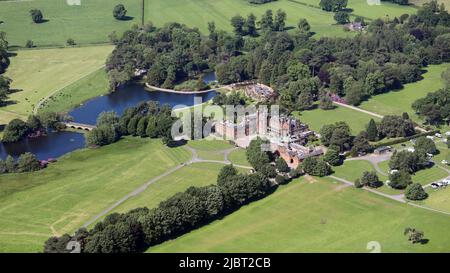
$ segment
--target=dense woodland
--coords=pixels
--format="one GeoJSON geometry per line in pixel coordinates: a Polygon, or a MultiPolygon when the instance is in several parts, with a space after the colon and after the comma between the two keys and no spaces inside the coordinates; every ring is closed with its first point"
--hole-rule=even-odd
{"type": "Polygon", "coordinates": [[[10,63],[7,51],[8,45],[8,43],[6,39],[6,33],[4,32],[0,32],[0,106],[1,106],[6,102],[9,91],[11,80],[8,78],[2,75],[6,70],[10,63]]]}
{"type": "Polygon", "coordinates": [[[367,33],[360,33],[353,37],[343,38],[324,37],[315,39],[307,21],[299,18],[297,30],[288,32],[285,24],[286,12],[279,10],[274,13],[269,9],[259,20],[251,13],[245,18],[239,15],[232,18],[233,33],[216,30],[214,22],[209,23],[209,32],[207,36],[203,35],[197,30],[175,23],[168,24],[158,29],[151,27],[129,30],[116,42],[117,46],[108,62],[107,67],[113,88],[130,80],[135,69],[148,69],[147,81],[152,85],[170,88],[177,82],[198,77],[205,71],[215,70],[219,83],[227,84],[255,79],[274,88],[279,94],[279,103],[286,112],[311,108],[316,100],[327,100],[326,96],[334,94],[344,98],[350,104],[356,105],[373,95],[401,88],[403,84],[420,80],[425,66],[450,61],[450,14],[435,2],[430,2],[419,9],[416,15],[405,15],[388,21],[379,19],[371,21],[367,28],[367,33]]]}
{"type": "Polygon", "coordinates": [[[169,145],[173,144],[174,142],[171,135],[171,130],[172,124],[178,119],[171,117],[171,108],[167,105],[159,105],[159,103],[154,101],[147,101],[149,102],[144,102],[134,107],[127,108],[122,115],[123,116],[118,117],[115,112],[102,112],[97,119],[97,127],[87,134],[86,139],[87,146],[101,146],[113,143],[118,140],[122,136],[128,135],[155,138],[161,138],[164,144],[169,145]]]}

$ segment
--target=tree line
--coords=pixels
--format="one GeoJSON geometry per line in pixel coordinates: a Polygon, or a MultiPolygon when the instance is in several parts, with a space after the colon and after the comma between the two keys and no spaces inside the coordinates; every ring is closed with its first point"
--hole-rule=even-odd
{"type": "Polygon", "coordinates": [[[5,127],[1,142],[10,143],[17,142],[27,137],[33,138],[41,136],[46,134],[48,130],[59,130],[65,127],[62,123],[66,118],[65,116],[52,112],[47,112],[36,115],[30,115],[26,121],[19,119],[14,119],[9,122],[5,127]]]}
{"type": "Polygon", "coordinates": [[[14,173],[31,172],[37,171],[44,167],[34,154],[27,152],[19,156],[17,162],[12,156],[8,155],[4,161],[0,158],[0,174],[10,173],[14,173]]]}
{"type": "Polygon", "coordinates": [[[434,125],[449,124],[450,120],[450,69],[448,69],[442,73],[442,79],[444,83],[444,88],[433,92],[428,93],[425,97],[417,100],[412,104],[412,107],[419,116],[423,117],[428,124],[434,125]]]}
{"type": "Polygon", "coordinates": [[[128,135],[155,138],[162,138],[163,143],[167,145],[173,144],[173,140],[171,134],[171,130],[172,124],[178,119],[171,117],[171,109],[169,105],[161,105],[156,101],[150,101],[141,103],[134,107],[127,108],[120,117],[113,111],[106,112],[102,112],[97,119],[97,127],[91,131],[86,136],[86,142],[87,146],[101,146],[110,144],[118,140],[122,136],[128,135]]]}
{"type": "Polygon", "coordinates": [[[10,87],[11,79],[8,78],[3,75],[6,71],[6,70],[10,63],[9,56],[7,51],[8,47],[8,43],[6,39],[6,33],[2,31],[0,31],[0,106],[3,106],[6,102],[8,95],[10,92],[10,87]]]}
{"type": "Polygon", "coordinates": [[[81,227],[73,236],[68,234],[58,237],[52,237],[47,240],[44,246],[44,252],[51,253],[71,252],[66,248],[69,241],[77,241],[80,245],[82,253],[122,253],[141,252],[150,247],[189,232],[236,210],[243,205],[264,197],[273,191],[273,187],[268,178],[259,172],[252,174],[241,174],[230,164],[221,169],[217,179],[217,184],[203,187],[190,187],[186,191],[178,193],[160,203],[158,207],[150,209],[145,207],[135,209],[123,214],[115,213],[109,215],[102,221],[98,223],[90,230],[81,227]]]}

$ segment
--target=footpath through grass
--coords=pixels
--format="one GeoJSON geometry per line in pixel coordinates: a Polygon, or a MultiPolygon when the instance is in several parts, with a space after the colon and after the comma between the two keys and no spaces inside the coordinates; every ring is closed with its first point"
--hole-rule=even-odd
{"type": "Polygon", "coordinates": [[[369,241],[380,241],[382,252],[448,252],[450,244],[448,216],[413,207],[364,191],[344,186],[340,183],[325,179],[312,180],[298,179],[287,185],[281,187],[272,195],[243,207],[222,219],[175,239],[149,249],[150,252],[368,252],[366,246],[369,241]],[[405,227],[414,227],[424,231],[428,244],[411,244],[403,234],[405,227]]]}
{"type": "Polygon", "coordinates": [[[126,137],[118,142],[101,148],[76,151],[63,157],[56,163],[37,173],[31,173],[4,175],[0,175],[0,252],[31,252],[42,251],[43,242],[50,236],[73,232],[92,217],[144,183],[183,162],[188,161],[191,155],[184,147],[170,148],[163,146],[160,140],[155,140],[126,137]]]}

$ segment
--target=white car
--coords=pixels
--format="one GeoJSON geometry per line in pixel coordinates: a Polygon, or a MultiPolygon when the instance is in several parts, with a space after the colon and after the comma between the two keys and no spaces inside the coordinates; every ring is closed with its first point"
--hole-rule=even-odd
{"type": "Polygon", "coordinates": [[[442,164],[446,164],[447,165],[450,163],[446,160],[442,160],[441,163],[442,164]]]}
{"type": "Polygon", "coordinates": [[[439,188],[439,185],[436,183],[432,183],[431,186],[431,188],[435,189],[439,188]]]}
{"type": "Polygon", "coordinates": [[[445,183],[446,185],[450,184],[450,179],[445,179],[441,181],[443,182],[441,183],[445,183]]]}
{"type": "Polygon", "coordinates": [[[413,147],[409,148],[406,150],[409,152],[415,152],[415,148],[411,148],[413,147]]]}
{"type": "Polygon", "coordinates": [[[439,138],[443,137],[442,136],[440,133],[436,133],[435,136],[439,138]]]}
{"type": "Polygon", "coordinates": [[[450,136],[450,131],[447,131],[445,134],[445,135],[450,136]]]}
{"type": "Polygon", "coordinates": [[[435,139],[434,138],[433,136],[427,136],[425,137],[431,140],[435,139]]]}

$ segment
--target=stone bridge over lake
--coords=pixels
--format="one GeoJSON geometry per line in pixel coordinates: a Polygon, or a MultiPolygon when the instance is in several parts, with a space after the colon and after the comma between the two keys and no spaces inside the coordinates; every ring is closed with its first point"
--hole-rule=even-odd
{"type": "Polygon", "coordinates": [[[73,122],[67,122],[63,123],[65,124],[67,128],[71,128],[75,129],[91,131],[95,128],[96,128],[96,126],[88,124],[79,123],[73,122]]]}

